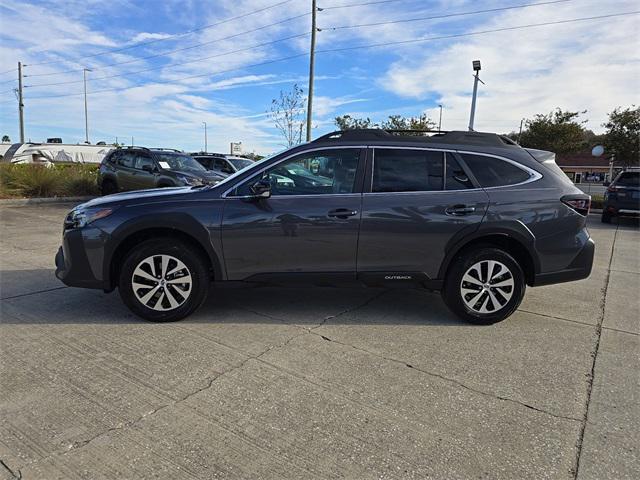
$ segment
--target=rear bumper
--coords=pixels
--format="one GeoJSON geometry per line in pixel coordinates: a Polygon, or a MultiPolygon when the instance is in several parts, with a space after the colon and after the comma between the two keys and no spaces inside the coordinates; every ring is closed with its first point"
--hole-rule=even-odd
{"type": "Polygon", "coordinates": [[[542,273],[536,274],[534,278],[533,286],[539,286],[574,281],[584,279],[590,275],[592,268],[595,250],[595,244],[593,240],[589,238],[578,254],[567,268],[559,271],[542,273]]]}
{"type": "Polygon", "coordinates": [[[56,277],[68,286],[98,289],[104,289],[104,285],[103,281],[95,276],[86,253],[82,232],[78,230],[72,230],[65,232],[62,245],[59,249],[55,257],[56,277]]]}

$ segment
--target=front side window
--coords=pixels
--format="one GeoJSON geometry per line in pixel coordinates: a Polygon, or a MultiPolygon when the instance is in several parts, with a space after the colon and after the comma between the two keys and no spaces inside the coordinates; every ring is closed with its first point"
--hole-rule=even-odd
{"type": "Polygon", "coordinates": [[[402,149],[383,149],[377,148],[374,153],[374,160],[372,192],[410,192],[443,190],[443,152],[422,150],[402,149]]]}
{"type": "Polygon", "coordinates": [[[135,168],[139,170],[144,170],[145,165],[148,169],[153,169],[154,164],[153,160],[149,157],[145,155],[137,155],[135,160],[134,167],[135,168]]]}
{"type": "Polygon", "coordinates": [[[506,161],[497,158],[480,155],[470,154],[461,154],[464,161],[471,170],[478,181],[481,187],[493,187],[513,185],[526,181],[530,178],[530,174],[526,171],[506,161]]]}
{"type": "Polygon", "coordinates": [[[254,177],[236,190],[236,195],[243,196],[252,194],[250,188],[260,177],[270,182],[272,195],[306,195],[329,194],[346,194],[355,192],[356,188],[355,182],[360,154],[360,149],[332,149],[330,150],[304,153],[275,165],[264,172],[258,177],[254,177]],[[311,166],[319,163],[323,164],[323,168],[312,170],[311,166]]]}

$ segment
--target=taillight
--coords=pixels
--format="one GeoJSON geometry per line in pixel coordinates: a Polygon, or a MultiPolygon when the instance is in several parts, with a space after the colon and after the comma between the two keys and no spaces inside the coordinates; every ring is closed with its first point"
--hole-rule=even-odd
{"type": "Polygon", "coordinates": [[[587,216],[590,210],[591,200],[590,196],[565,196],[560,199],[563,203],[571,208],[581,215],[587,216]]]}

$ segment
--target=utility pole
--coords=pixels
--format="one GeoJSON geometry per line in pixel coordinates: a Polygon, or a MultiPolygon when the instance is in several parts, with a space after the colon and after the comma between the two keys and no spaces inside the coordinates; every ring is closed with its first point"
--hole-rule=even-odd
{"type": "Polygon", "coordinates": [[[438,131],[440,134],[441,130],[442,120],[442,115],[443,105],[441,104],[439,104],[439,116],[438,131]]]}
{"type": "Polygon", "coordinates": [[[22,63],[18,61],[18,92],[19,114],[19,123],[20,143],[24,143],[24,113],[23,90],[23,86],[22,63]]]}
{"type": "Polygon", "coordinates": [[[207,140],[207,124],[206,122],[202,122],[204,126],[204,153],[207,153],[207,147],[208,149],[207,140]]]}
{"type": "Polygon", "coordinates": [[[311,142],[312,114],[313,93],[314,85],[315,49],[316,39],[316,16],[318,9],[317,10],[316,0],[312,0],[312,10],[311,14],[312,24],[311,34],[310,55],[309,74],[308,97],[306,128],[306,141],[311,142]]]}
{"type": "Polygon", "coordinates": [[[89,144],[88,121],[88,117],[87,94],[87,88],[86,73],[91,71],[91,69],[85,68],[83,69],[84,89],[84,99],[85,121],[85,144],[89,144]]]}
{"type": "Polygon", "coordinates": [[[525,119],[526,118],[522,118],[520,124],[518,138],[518,145],[520,142],[523,126],[523,123],[525,119]]]}
{"type": "Polygon", "coordinates": [[[478,82],[484,83],[479,78],[479,72],[481,69],[481,64],[479,60],[474,60],[472,63],[475,73],[474,78],[474,85],[473,89],[471,109],[470,115],[469,128],[468,126],[469,131],[474,131],[474,124],[477,94],[478,82]]]}

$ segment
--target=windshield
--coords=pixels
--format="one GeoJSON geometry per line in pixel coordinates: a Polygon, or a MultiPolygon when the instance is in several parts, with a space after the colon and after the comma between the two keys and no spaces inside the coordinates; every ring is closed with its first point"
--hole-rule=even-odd
{"type": "Polygon", "coordinates": [[[173,153],[157,153],[156,151],[155,155],[161,168],[169,170],[198,172],[199,173],[206,172],[206,169],[199,163],[191,157],[183,154],[173,153]]]}
{"type": "Polygon", "coordinates": [[[250,160],[246,159],[234,158],[227,158],[227,159],[237,170],[241,170],[253,164],[254,162],[250,160]]]}

